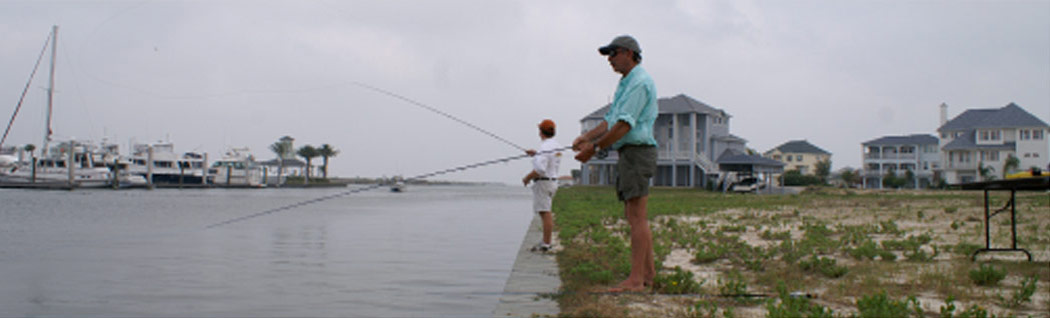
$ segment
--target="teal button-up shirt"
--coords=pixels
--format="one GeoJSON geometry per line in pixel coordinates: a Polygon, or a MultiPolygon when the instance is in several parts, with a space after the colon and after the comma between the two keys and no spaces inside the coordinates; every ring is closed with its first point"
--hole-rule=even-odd
{"type": "Polygon", "coordinates": [[[653,134],[653,128],[658,115],[657,94],[655,84],[650,76],[640,65],[636,65],[629,74],[620,80],[611,105],[604,118],[607,123],[607,128],[611,129],[616,122],[623,121],[630,125],[631,129],[626,135],[612,145],[612,149],[618,149],[625,145],[649,145],[656,146],[657,142],[653,134]]]}

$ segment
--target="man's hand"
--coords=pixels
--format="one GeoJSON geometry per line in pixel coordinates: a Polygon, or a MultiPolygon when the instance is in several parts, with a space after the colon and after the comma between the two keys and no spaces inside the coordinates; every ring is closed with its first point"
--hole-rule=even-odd
{"type": "Polygon", "coordinates": [[[578,145],[578,147],[574,146],[574,150],[578,150],[578,154],[574,158],[582,163],[585,163],[590,160],[590,158],[594,156],[595,152],[595,147],[592,143],[588,142],[583,142],[578,145]]]}
{"type": "Polygon", "coordinates": [[[535,150],[531,149],[527,150],[526,149],[525,153],[530,156],[534,156],[537,152],[535,150]]]}
{"type": "Polygon", "coordinates": [[[531,174],[526,176],[522,179],[523,185],[527,187],[531,180],[532,180],[531,175],[531,174]]]}
{"type": "Polygon", "coordinates": [[[579,136],[574,140],[572,145],[572,149],[577,152],[581,150],[580,145],[581,147],[581,144],[587,141],[584,137],[585,136],[579,136]]]}

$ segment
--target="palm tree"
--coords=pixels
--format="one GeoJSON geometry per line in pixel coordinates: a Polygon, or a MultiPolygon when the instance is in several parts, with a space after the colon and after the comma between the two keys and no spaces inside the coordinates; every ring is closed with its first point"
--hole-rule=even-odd
{"type": "Polygon", "coordinates": [[[304,174],[304,184],[309,184],[309,177],[312,165],[311,164],[311,160],[319,155],[318,150],[312,146],[307,145],[298,149],[296,154],[305,159],[307,163],[306,167],[306,171],[304,174]]]}
{"type": "Polygon", "coordinates": [[[31,144],[26,144],[23,149],[28,152],[29,152],[31,157],[35,158],[34,151],[36,149],[35,145],[31,144]]]}
{"type": "Polygon", "coordinates": [[[290,152],[291,148],[289,144],[279,141],[269,146],[270,150],[277,154],[278,166],[278,186],[280,185],[283,175],[283,170],[284,164],[283,159],[285,154],[290,152]]]}
{"type": "Polygon", "coordinates": [[[323,165],[322,169],[323,177],[327,179],[328,168],[329,158],[334,157],[338,155],[339,151],[328,144],[322,144],[322,146],[316,150],[318,151],[318,155],[323,158],[323,165]]]}
{"type": "Polygon", "coordinates": [[[1002,173],[1003,173],[1003,178],[1005,179],[1008,173],[1012,172],[1017,170],[1020,164],[1019,159],[1011,154],[1010,153],[1005,160],[1002,173]]]}

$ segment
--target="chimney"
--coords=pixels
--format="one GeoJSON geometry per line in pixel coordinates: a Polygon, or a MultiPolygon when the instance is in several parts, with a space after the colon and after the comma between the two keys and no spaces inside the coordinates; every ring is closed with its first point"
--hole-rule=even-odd
{"type": "Polygon", "coordinates": [[[947,114],[948,105],[945,104],[947,103],[943,103],[939,106],[940,108],[940,123],[938,127],[944,126],[946,123],[948,119],[947,114]]]}

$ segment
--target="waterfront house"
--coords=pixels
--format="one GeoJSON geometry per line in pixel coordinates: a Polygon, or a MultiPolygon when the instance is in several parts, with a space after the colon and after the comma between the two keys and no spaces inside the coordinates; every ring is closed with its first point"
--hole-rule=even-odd
{"type": "MultiPolygon", "coordinates": [[[[732,150],[736,153],[746,153],[746,140],[730,134],[729,123],[731,116],[723,110],[714,108],[688,96],[680,94],[673,97],[658,98],[659,115],[654,126],[654,135],[658,144],[658,170],[651,183],[656,186],[691,187],[705,187],[709,181],[716,182],[721,173],[716,160],[727,151],[732,150]]],[[[581,184],[590,185],[607,185],[614,184],[616,179],[615,165],[618,157],[615,151],[609,151],[608,156],[604,158],[595,157],[581,167],[581,184]]],[[[601,124],[605,124],[604,116],[611,105],[606,105],[581,119],[582,131],[587,131],[601,124]]]]}
{"type": "Polygon", "coordinates": [[[829,162],[832,154],[812,144],[805,140],[793,140],[785,143],[770,150],[765,152],[762,156],[781,162],[785,164],[784,170],[797,170],[803,174],[815,175],[816,171],[816,163],[827,160],[829,162]]]}
{"type": "Polygon", "coordinates": [[[948,184],[966,183],[990,179],[1002,178],[1005,162],[1011,155],[1019,160],[1018,170],[1034,168],[1047,169],[1050,161],[1050,145],[1046,136],[1050,131],[1050,125],[1013,103],[1000,108],[980,109],[971,109],[947,121],[947,105],[942,103],[940,107],[941,126],[938,128],[943,177],[948,184]],[[981,172],[982,168],[988,172],[984,177],[981,172]]]}
{"type": "Polygon", "coordinates": [[[932,135],[926,134],[914,134],[901,136],[886,136],[862,143],[863,172],[861,173],[863,188],[882,189],[885,177],[892,174],[893,176],[906,179],[910,170],[912,178],[905,186],[912,188],[926,188],[933,184],[938,177],[936,173],[940,168],[940,154],[938,150],[938,139],[932,135]]]}

